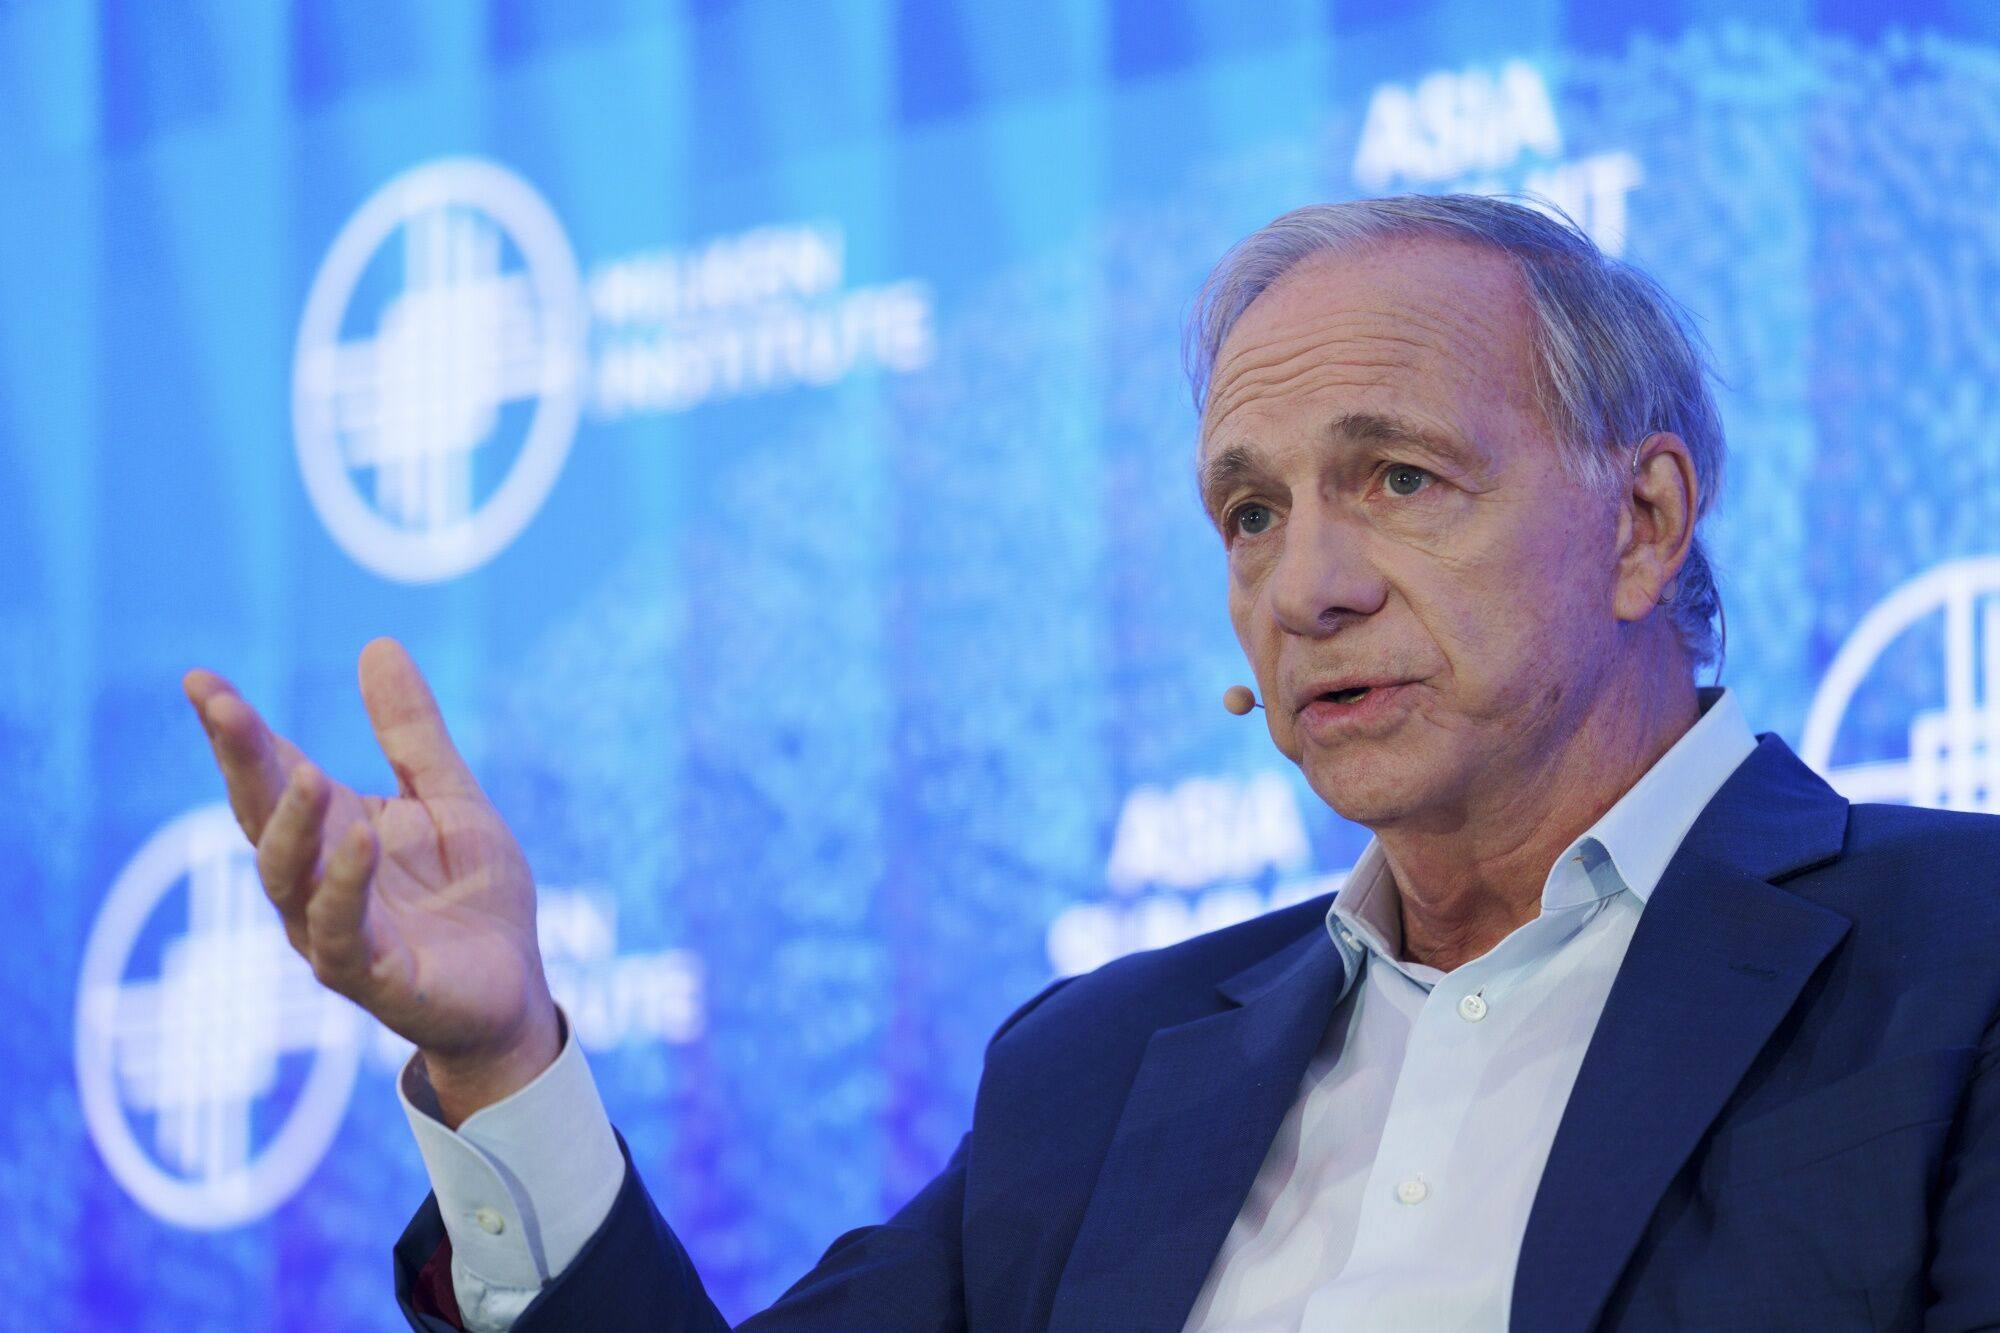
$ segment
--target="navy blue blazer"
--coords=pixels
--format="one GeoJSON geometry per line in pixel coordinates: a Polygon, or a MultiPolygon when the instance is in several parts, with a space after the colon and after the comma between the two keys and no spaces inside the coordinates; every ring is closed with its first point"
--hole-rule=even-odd
{"type": "MultiPolygon", "coordinates": [[[[1567,1102],[1527,1224],[1512,1292],[1511,1326],[1543,1333],[1591,1329],[1969,1329],[2000,1324],[2000,817],[1848,803],[1767,733],[1695,822],[1643,912],[1567,1102]]],[[[1010,1018],[989,1045],[971,1129],[941,1173],[888,1222],[841,1235],[811,1272],[745,1330],[1179,1331],[1292,1100],[1338,995],[1342,966],[1324,928],[1325,897],[1054,985],[1010,1018]]],[[[605,1224],[516,1324],[517,1330],[719,1330],[727,1327],[629,1162],[625,1183],[605,1224]]],[[[396,1289],[414,1328],[447,1327],[411,1308],[412,1283],[445,1238],[433,1195],[395,1246],[396,1289]]]]}

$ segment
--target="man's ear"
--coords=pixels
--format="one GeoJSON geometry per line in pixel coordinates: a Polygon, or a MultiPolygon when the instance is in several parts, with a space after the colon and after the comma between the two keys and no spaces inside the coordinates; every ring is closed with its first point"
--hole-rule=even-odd
{"type": "Polygon", "coordinates": [[[1700,497],[1699,483],[1687,445],[1674,433],[1654,432],[1639,443],[1632,469],[1618,492],[1621,507],[1617,589],[1613,609],[1620,620],[1634,622],[1644,619],[1662,600],[1670,600],[1676,589],[1675,580],[1691,546],[1700,497]]]}

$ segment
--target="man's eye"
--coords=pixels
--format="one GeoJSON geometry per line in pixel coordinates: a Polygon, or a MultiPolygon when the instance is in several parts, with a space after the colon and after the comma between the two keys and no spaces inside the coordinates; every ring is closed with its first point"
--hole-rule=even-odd
{"type": "Polygon", "coordinates": [[[1273,516],[1268,507],[1257,503],[1249,503],[1238,507],[1232,513],[1230,522],[1234,532],[1247,536],[1256,536],[1267,530],[1273,516]]]}
{"type": "Polygon", "coordinates": [[[1385,474],[1385,484],[1392,494],[1406,498],[1417,493],[1430,475],[1423,469],[1408,465],[1392,465],[1385,474]]]}

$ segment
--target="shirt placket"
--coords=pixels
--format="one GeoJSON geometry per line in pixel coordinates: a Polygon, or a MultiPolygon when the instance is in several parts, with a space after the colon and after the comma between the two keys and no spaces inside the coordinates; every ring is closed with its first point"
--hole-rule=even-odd
{"type": "Polygon", "coordinates": [[[1451,1179],[1447,1166],[1456,1142],[1471,1123],[1484,1069],[1512,1038],[1529,1003],[1532,978],[1594,912],[1587,910],[1546,913],[1524,926],[1484,956],[1439,977],[1429,989],[1379,957],[1369,959],[1377,984],[1397,992],[1369,996],[1415,1007],[1402,1065],[1362,1202],[1354,1247],[1339,1277],[1309,1301],[1307,1327],[1359,1324],[1419,1326],[1440,1297],[1436,1256],[1454,1252],[1452,1227],[1465,1224],[1470,1211],[1453,1193],[1465,1183],[1451,1179]],[[1395,1280],[1399,1270],[1414,1263],[1428,1267],[1432,1281],[1416,1284],[1395,1280]]]}
{"type": "MultiPolygon", "coordinates": [[[[1363,1197],[1359,1231],[1346,1273],[1359,1280],[1364,1274],[1392,1269],[1408,1255],[1438,1253],[1434,1235],[1450,1208],[1453,1182],[1444,1174],[1453,1140],[1470,1113],[1480,1068],[1501,1025],[1481,991],[1489,969],[1481,962],[1457,969],[1437,981],[1418,1006],[1382,1137],[1363,1197]]],[[[1418,984],[1395,972],[1390,984],[1420,990],[1418,984]]]]}

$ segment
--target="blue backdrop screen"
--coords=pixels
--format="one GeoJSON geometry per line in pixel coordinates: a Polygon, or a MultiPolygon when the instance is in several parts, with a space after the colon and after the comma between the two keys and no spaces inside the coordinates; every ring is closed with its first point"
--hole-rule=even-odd
{"type": "Polygon", "coordinates": [[[311,983],[264,902],[177,680],[192,664],[218,667],[339,778],[390,788],[354,688],[355,654],[377,633],[407,642],[537,873],[547,966],[637,1165],[732,1318],[770,1301],[840,1231],[885,1216],[938,1169],[963,1132],[989,1031],[1048,979],[1332,888],[1364,842],[1218,694],[1245,672],[1226,618],[1221,549],[1195,502],[1178,328],[1199,278],[1233,239],[1298,203],[1402,190],[1534,190],[1685,300],[1715,347],[1733,454],[1711,537],[1728,613],[1726,680],[1758,730],[1775,730],[1856,798],[2000,807],[2000,339],[2000,28],[1984,5],[1899,5],[1893,27],[1859,3],[1325,2],[458,3],[9,0],[0,4],[0,987],[1,1293],[49,1327],[394,1329],[387,1249],[427,1187],[392,1087],[404,1044],[311,983]]]}

